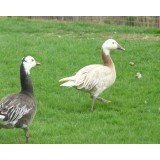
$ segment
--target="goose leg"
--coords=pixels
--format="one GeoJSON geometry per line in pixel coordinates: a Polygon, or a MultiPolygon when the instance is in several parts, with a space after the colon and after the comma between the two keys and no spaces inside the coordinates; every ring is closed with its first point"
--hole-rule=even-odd
{"type": "Polygon", "coordinates": [[[92,101],[90,110],[93,112],[95,100],[96,100],[96,97],[92,96],[91,97],[92,101]]]}
{"type": "Polygon", "coordinates": [[[25,135],[26,139],[26,143],[30,142],[29,141],[29,135],[28,128],[24,128],[25,135]]]}
{"type": "Polygon", "coordinates": [[[102,102],[106,103],[110,103],[113,102],[100,97],[96,97],[96,99],[102,102]]]}

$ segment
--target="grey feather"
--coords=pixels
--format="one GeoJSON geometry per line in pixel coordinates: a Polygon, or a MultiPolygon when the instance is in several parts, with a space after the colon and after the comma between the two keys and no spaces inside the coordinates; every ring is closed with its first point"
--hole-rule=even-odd
{"type": "MultiPolygon", "coordinates": [[[[5,97],[4,97],[0,103],[0,115],[4,115],[5,117],[2,123],[5,124],[5,127],[14,127],[21,128],[23,125],[23,123],[20,124],[19,121],[24,122],[22,118],[23,116],[28,117],[32,117],[28,119],[26,117],[25,120],[25,125],[26,125],[30,124],[35,114],[36,110],[36,105],[33,97],[21,93],[17,94],[12,94],[5,97]]],[[[1,124],[1,120],[0,122],[1,124]]]]}

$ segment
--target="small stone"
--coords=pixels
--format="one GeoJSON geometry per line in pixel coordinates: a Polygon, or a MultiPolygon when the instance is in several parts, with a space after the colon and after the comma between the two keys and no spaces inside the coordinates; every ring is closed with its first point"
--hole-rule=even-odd
{"type": "Polygon", "coordinates": [[[142,78],[142,76],[140,72],[137,72],[136,77],[138,79],[142,78]]]}
{"type": "Polygon", "coordinates": [[[133,66],[135,63],[133,62],[129,62],[129,65],[133,66]]]}

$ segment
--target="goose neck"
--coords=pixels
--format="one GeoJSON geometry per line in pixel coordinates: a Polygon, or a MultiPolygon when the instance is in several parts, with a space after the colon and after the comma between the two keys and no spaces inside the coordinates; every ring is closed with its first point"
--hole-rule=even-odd
{"type": "Polygon", "coordinates": [[[23,62],[20,67],[20,74],[21,88],[21,93],[29,94],[33,95],[33,88],[32,83],[30,77],[30,73],[26,72],[25,68],[24,67],[23,62]]]}
{"type": "Polygon", "coordinates": [[[104,65],[110,67],[114,67],[114,64],[111,58],[109,52],[111,51],[108,50],[104,52],[103,48],[101,52],[102,52],[102,59],[104,63],[104,65]]]}

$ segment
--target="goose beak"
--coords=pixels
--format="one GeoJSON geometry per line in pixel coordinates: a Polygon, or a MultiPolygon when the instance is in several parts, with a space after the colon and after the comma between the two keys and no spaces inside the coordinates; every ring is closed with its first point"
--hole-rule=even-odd
{"type": "Polygon", "coordinates": [[[41,64],[37,61],[36,62],[36,66],[39,65],[41,64]]]}
{"type": "Polygon", "coordinates": [[[124,48],[118,44],[117,47],[117,49],[121,50],[125,50],[125,48],[124,48]]]}

